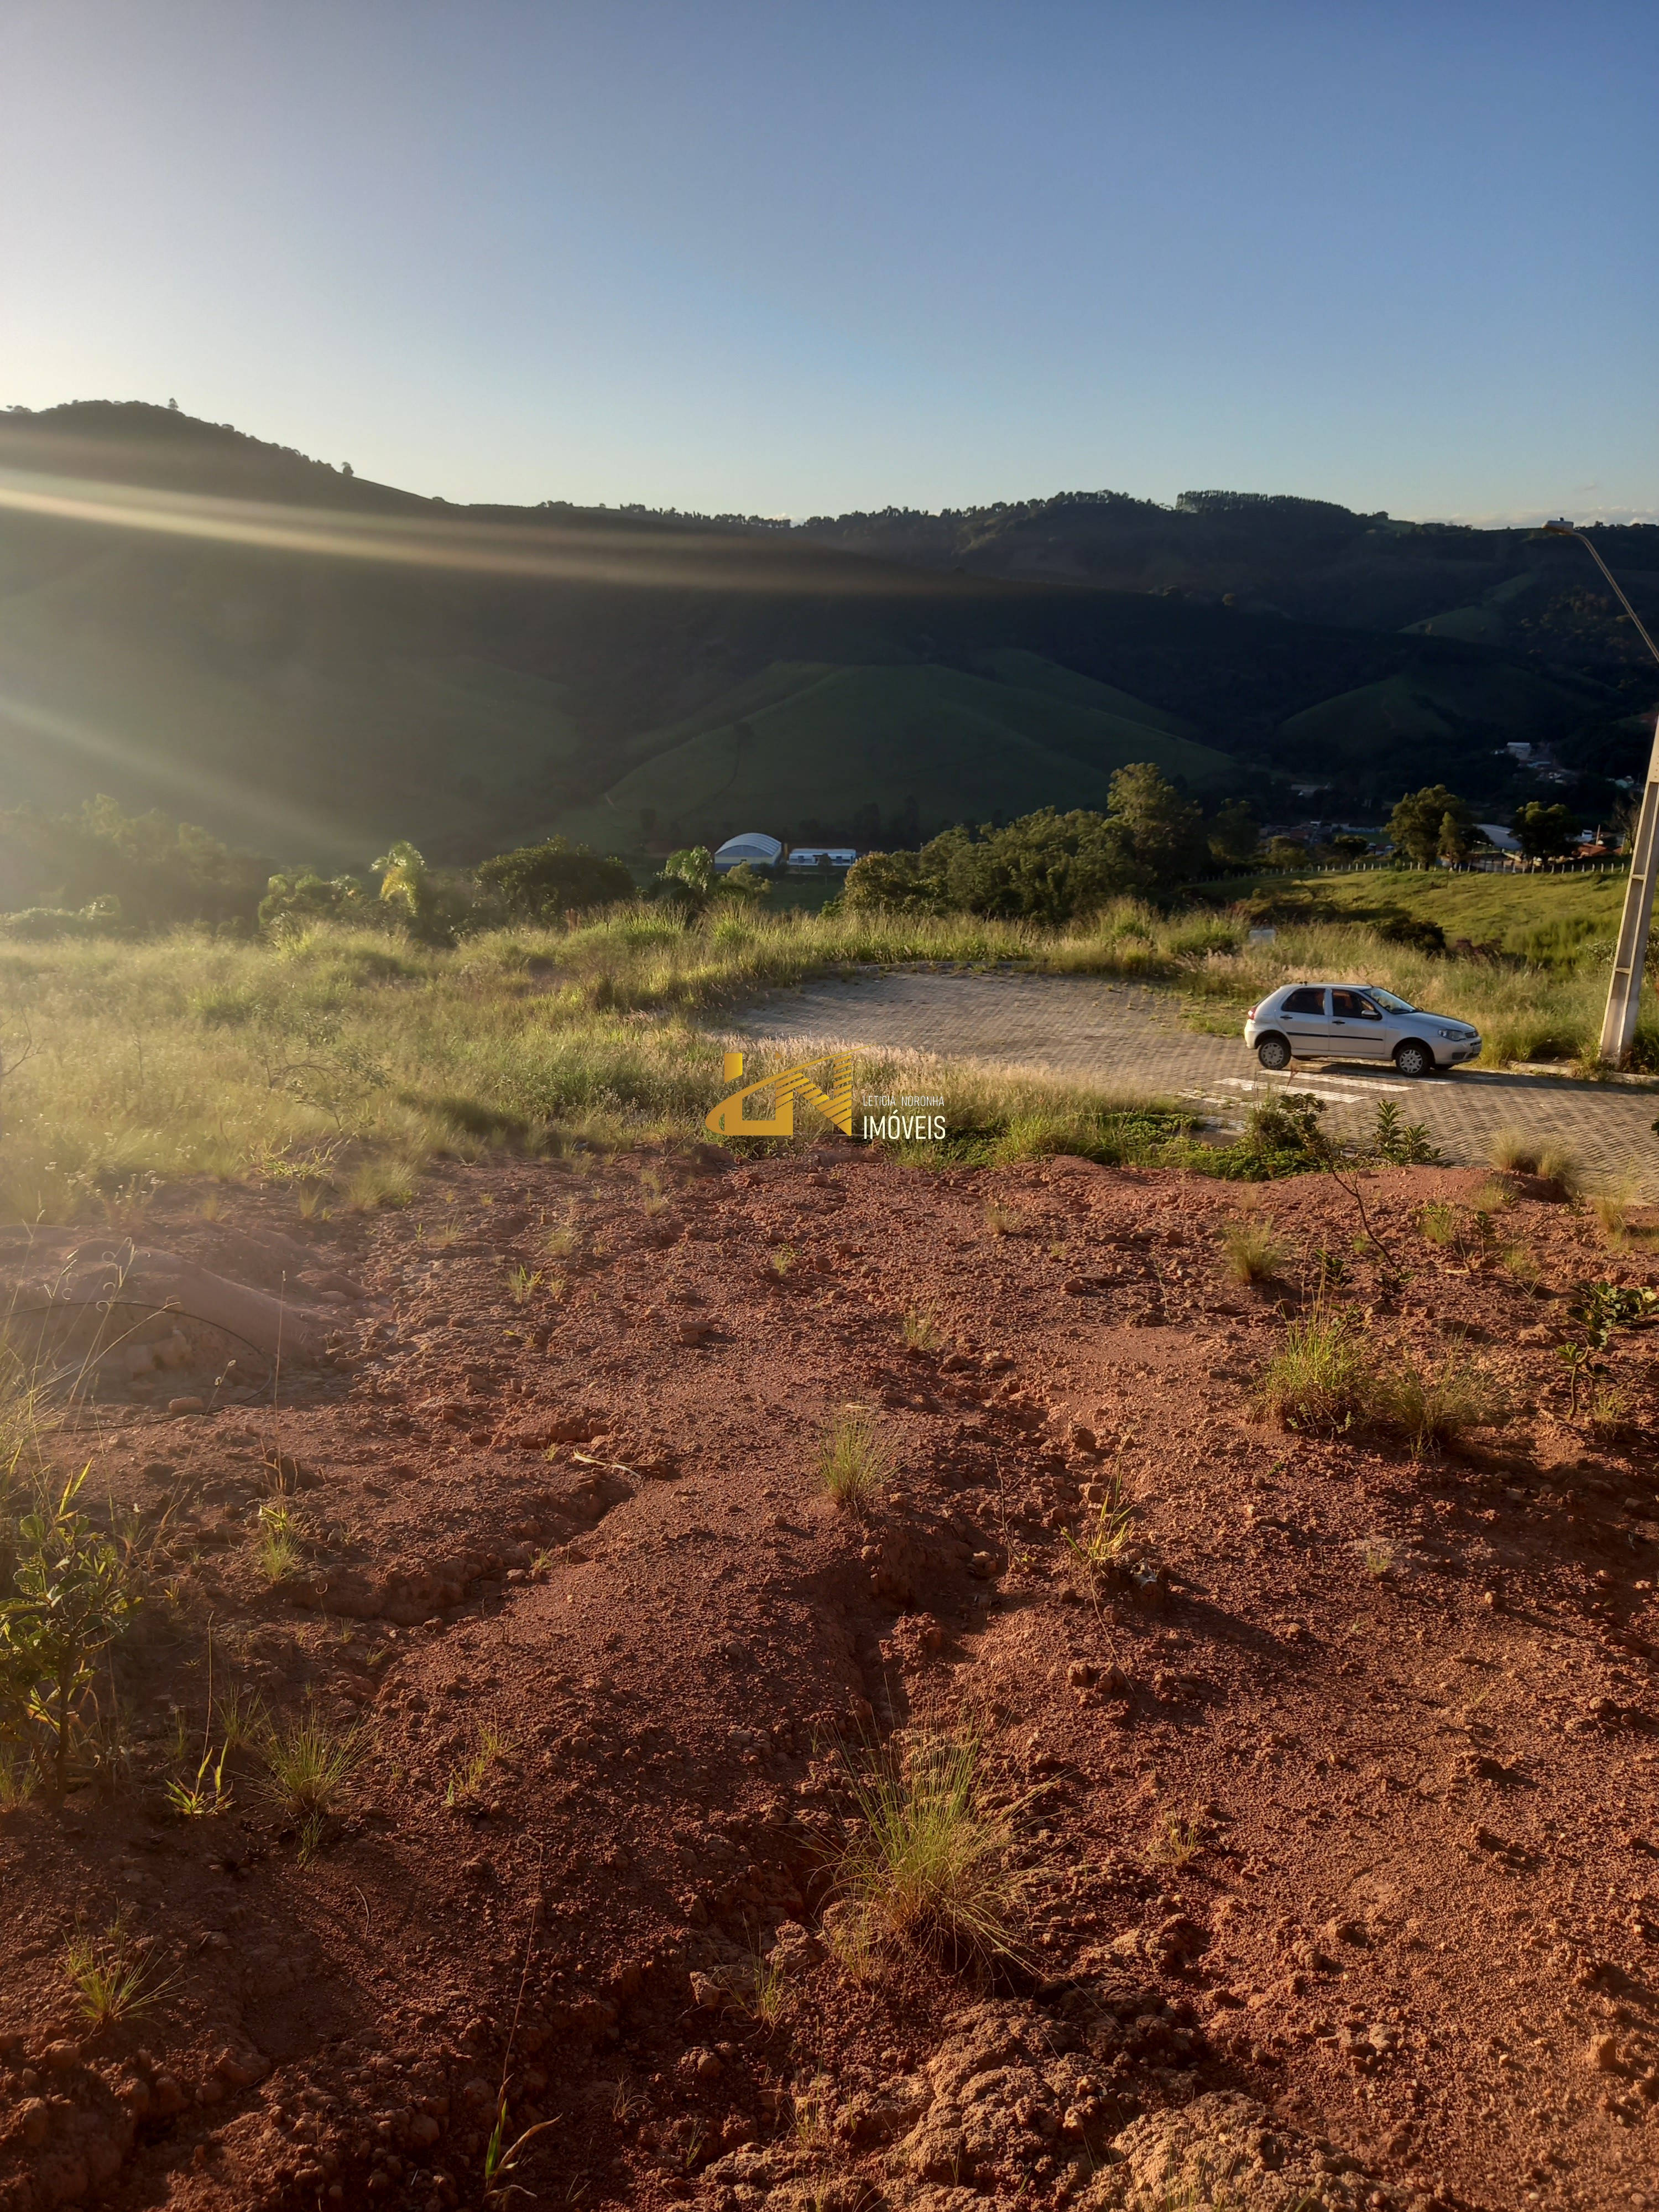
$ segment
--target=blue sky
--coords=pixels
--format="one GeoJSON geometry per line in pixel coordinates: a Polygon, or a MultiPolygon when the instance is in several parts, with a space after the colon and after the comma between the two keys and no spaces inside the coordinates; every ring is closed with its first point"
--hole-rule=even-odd
{"type": "Polygon", "coordinates": [[[797,515],[890,503],[938,507],[1103,486],[1166,500],[1188,487],[1291,491],[1414,516],[1659,515],[1659,258],[1655,252],[1659,9],[1485,0],[0,0],[0,404],[106,396],[164,399],[386,480],[459,500],[562,498],[797,515]]]}

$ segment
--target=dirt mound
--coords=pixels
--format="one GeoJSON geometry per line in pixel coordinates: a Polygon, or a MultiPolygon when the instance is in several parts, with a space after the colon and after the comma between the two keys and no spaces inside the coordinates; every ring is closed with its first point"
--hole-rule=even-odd
{"type": "Polygon", "coordinates": [[[959,2211],[986,2199],[1115,2206],[1640,2205],[1659,2099],[1655,1373],[1646,1331],[1619,1322],[1592,1348],[1569,1309],[1584,1282],[1653,1280],[1641,1253],[1607,1254],[1586,1218],[1517,1184],[1499,1201],[1472,1176],[1399,1170],[1364,1187],[1388,1249],[1363,1243],[1347,1198],[1316,1177],[1261,1194],[1272,1261],[1255,1285],[1231,1279],[1222,1235],[1245,1200],[1223,1186],[1073,1162],[935,1176],[834,1147],[726,1168],[709,1157],[445,1168],[405,1212],[301,1224],[280,1193],[232,1193],[218,1222],[165,1193],[131,1247],[7,1245],[13,1284],[190,1281],[205,1309],[170,1370],[62,1360],[82,1388],[40,1447],[53,1477],[79,1469],[145,1601],[100,1662],[65,1802],[22,1793],[15,1746],[0,1780],[0,2207],[27,2212],[110,2191],[194,2207],[483,2204],[495,2124],[538,2201],[959,2211]],[[963,1747],[1008,1921],[1006,1948],[975,1959],[925,1916],[896,1944],[848,1887],[865,1777],[906,1775],[939,1742],[963,1747]],[[1359,1417],[1298,1429],[1267,1421],[1252,1390],[1294,1326],[1340,1310],[1369,1374],[1478,1375],[1434,1447],[1359,1417]],[[153,2002],[96,2027],[68,1971],[77,1932],[149,1964],[153,2002]],[[860,1512],[831,1503],[819,1462],[849,1405],[885,1460],[860,1512]],[[202,1278],[305,1322],[306,1359],[230,1342],[202,1278]],[[300,1729],[339,1755],[344,1778],[306,1801],[281,1778],[300,1729]]]}

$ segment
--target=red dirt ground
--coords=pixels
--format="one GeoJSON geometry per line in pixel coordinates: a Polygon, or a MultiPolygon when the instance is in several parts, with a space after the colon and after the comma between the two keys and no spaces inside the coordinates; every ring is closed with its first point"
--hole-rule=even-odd
{"type": "Polygon", "coordinates": [[[1353,1257],[1350,1201],[1317,1176],[1259,1194],[1289,1255],[1283,1279],[1243,1289],[1226,1279],[1218,1230],[1247,1200],[1220,1183],[1076,1162],[931,1175],[843,1146],[729,1166],[724,1155],[440,1169],[407,1212],[303,1223],[282,1192],[225,1194],[226,1225],[202,1220],[199,1192],[163,1194],[146,1239],[272,1291],[309,1249],[338,1328],[324,1364],[215,1390],[229,1340],[165,1322],[177,1369],[87,1407],[52,1455],[141,1517],[155,1589],[106,1673],[115,1756],[105,1787],[0,1816],[0,2205],[441,2206],[483,2203],[483,2151],[505,2069],[514,2132],[546,2121],[510,2179],[539,2204],[965,2209],[982,2201],[1110,2207],[1659,2207],[1659,1812],[1654,1359],[1639,1330],[1619,1334],[1606,1364],[1629,1405],[1611,1437],[1566,1421],[1565,1295],[1583,1280],[1655,1281],[1645,1256],[1608,1256],[1588,1218],[1520,1181],[1498,1225],[1541,1261],[1539,1287],[1425,1243],[1414,1223],[1430,1199],[1468,1202],[1480,1176],[1416,1169],[1364,1179],[1401,1274],[1353,1257]],[[848,1759],[890,1730],[970,1727],[1017,1836],[1023,1956],[988,1983],[924,1953],[850,1954],[833,1887],[848,1759]],[[1249,1400],[1324,1247],[1383,1364],[1461,1336],[1512,1400],[1510,1421],[1421,1462],[1389,1443],[1285,1432],[1249,1400]],[[350,1796],[310,1850],[260,1794],[258,1759],[238,1753],[232,1809],[196,1820],[170,1812],[161,1785],[196,1765],[208,1691],[212,1683],[361,1734],[350,1796]],[[122,1911],[178,1978],[145,2019],[88,2033],[61,1970],[65,1937],[122,1911]],[[815,1471],[825,1421],[848,1401],[878,1409],[897,1472],[863,1524],[830,1505],[815,1471]],[[1137,1504],[1130,1571],[1095,1582],[1068,1545],[1113,1469],[1137,1504]],[[257,1514],[282,1465],[302,1525],[305,1566],[272,1588],[259,1571],[257,1514]],[[938,1348],[906,1349],[905,1315],[930,1319],[938,1348]]]}

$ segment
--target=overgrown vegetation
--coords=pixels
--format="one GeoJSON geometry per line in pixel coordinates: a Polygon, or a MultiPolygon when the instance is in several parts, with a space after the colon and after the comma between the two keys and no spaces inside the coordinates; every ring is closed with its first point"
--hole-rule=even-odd
{"type": "MultiPolygon", "coordinates": [[[[1601,956],[1547,970],[1428,954],[1359,925],[1288,924],[1271,945],[1249,941],[1246,914],[1172,914],[1116,896],[1060,929],[997,915],[872,908],[774,915],[744,897],[623,903],[539,926],[500,927],[506,908],[479,899],[457,921],[441,879],[406,843],[386,851],[380,889],[289,900],[264,936],[211,936],[201,927],[142,936],[63,934],[44,942],[0,941],[0,1209],[15,1220],[97,1216],[161,1178],[253,1174],[291,1185],[301,1210],[406,1205],[434,1154],[472,1156],[504,1143],[532,1150],[694,1133],[722,1088],[719,1043],[695,1023],[718,1001],[845,963],[1010,962],[1056,974],[1106,974],[1178,988],[1193,1019],[1231,1030],[1247,1006],[1291,973],[1352,970],[1482,1026],[1488,1060],[1591,1049],[1601,1011],[1601,956]]],[[[1309,1147],[1279,1101],[1237,1147],[1201,1144],[1194,1115],[1173,1103],[869,1055],[856,1073],[870,1086],[925,1076],[946,1098],[947,1143],[904,1148],[915,1159],[1000,1165],[1068,1152],[1109,1164],[1182,1165],[1250,1178],[1305,1168],[1309,1147]]],[[[1403,1163],[1425,1157],[1426,1141],[1389,1102],[1372,1146],[1376,1158],[1403,1163]]],[[[1659,1025],[1638,1031],[1638,1054],[1659,1054],[1659,1025]]],[[[572,889],[548,882],[544,915],[572,889]]]]}

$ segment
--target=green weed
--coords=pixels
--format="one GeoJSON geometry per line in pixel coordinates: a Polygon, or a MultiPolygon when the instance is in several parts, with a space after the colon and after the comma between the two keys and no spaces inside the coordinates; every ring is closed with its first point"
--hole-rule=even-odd
{"type": "Polygon", "coordinates": [[[125,1917],[118,1915],[100,1933],[77,1932],[66,1944],[62,1962],[64,1977],[73,1990],[80,2015],[96,2031],[140,2016],[153,2008],[177,1983],[178,1976],[165,1970],[159,1955],[149,1943],[134,1936],[125,1917]]]}
{"type": "Polygon", "coordinates": [[[336,1735],[313,1711],[284,1727],[273,1728],[260,1748],[265,1769],[264,1795],[282,1814],[296,1821],[330,1814],[346,1789],[362,1750],[358,1728],[336,1735]]]}

